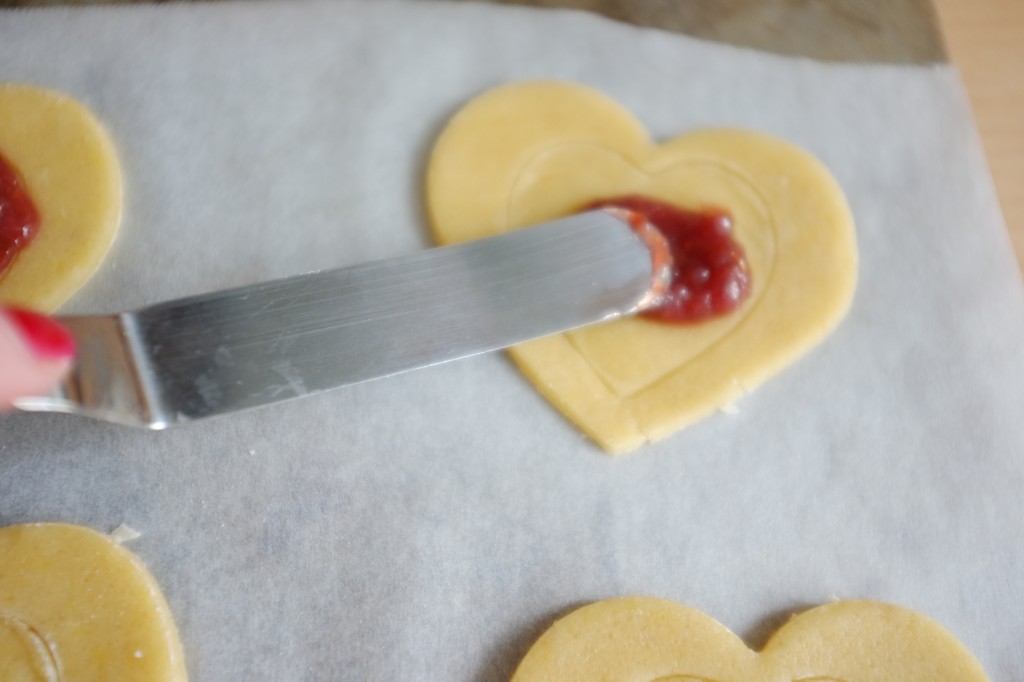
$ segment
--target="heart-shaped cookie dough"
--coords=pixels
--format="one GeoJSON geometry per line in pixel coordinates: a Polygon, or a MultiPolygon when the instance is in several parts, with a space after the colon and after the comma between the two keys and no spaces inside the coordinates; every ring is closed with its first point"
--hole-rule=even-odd
{"type": "Polygon", "coordinates": [[[735,313],[695,325],[669,325],[640,318],[625,319],[527,343],[510,350],[521,370],[555,406],[609,452],[622,452],[664,437],[744,395],[818,343],[836,326],[850,306],[856,281],[857,253],[852,217],[841,189],[823,165],[798,147],[768,136],[740,130],[716,129],[691,133],[658,145],[629,113],[601,93],[568,83],[530,82],[502,86],[473,99],[453,117],[435,144],[427,172],[427,203],[436,240],[445,244],[487,236],[572,213],[597,200],[639,194],[689,209],[726,208],[733,216],[734,236],[744,248],[753,278],[752,295],[735,313]]]}
{"type": "Polygon", "coordinates": [[[588,682],[629,680],[635,682],[987,682],[988,678],[980,664],[954,636],[937,623],[916,612],[888,604],[866,601],[843,601],[821,606],[797,615],[775,633],[760,653],[754,652],[726,628],[700,611],[671,602],[647,597],[629,597],[598,602],[579,609],[554,624],[528,651],[511,682],[588,682]]]}
{"type": "Polygon", "coordinates": [[[181,647],[171,614],[155,580],[137,558],[110,538],[83,527],[63,524],[34,524],[0,528],[0,678],[6,681],[119,680],[126,682],[184,682],[187,677],[181,647]]]}
{"type": "Polygon", "coordinates": [[[49,311],[55,310],[86,282],[98,268],[113,243],[120,222],[122,199],[121,173],[114,146],[102,126],[92,114],[79,103],[64,94],[27,85],[0,84],[0,153],[17,171],[40,215],[39,233],[0,276],[0,302],[49,311]]]}

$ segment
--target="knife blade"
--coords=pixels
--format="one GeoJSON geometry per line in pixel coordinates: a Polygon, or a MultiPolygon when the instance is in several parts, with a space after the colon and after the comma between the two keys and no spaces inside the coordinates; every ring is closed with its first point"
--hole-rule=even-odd
{"type": "Polygon", "coordinates": [[[534,338],[632,314],[656,304],[669,275],[663,238],[640,217],[614,208],[582,214],[490,238],[339,269],[313,273],[162,303],[130,313],[62,317],[78,342],[79,355],[69,378],[50,396],[19,399],[15,404],[21,410],[75,413],[119,423],[156,429],[287,400],[511,346],[534,338]]]}

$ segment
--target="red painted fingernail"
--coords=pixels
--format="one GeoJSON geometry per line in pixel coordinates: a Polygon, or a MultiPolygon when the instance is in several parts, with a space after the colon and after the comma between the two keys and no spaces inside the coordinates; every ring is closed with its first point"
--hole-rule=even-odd
{"type": "Polygon", "coordinates": [[[76,344],[73,335],[63,326],[56,321],[37,312],[15,308],[6,308],[3,312],[14,324],[26,344],[37,358],[44,360],[63,360],[75,356],[76,344]]]}

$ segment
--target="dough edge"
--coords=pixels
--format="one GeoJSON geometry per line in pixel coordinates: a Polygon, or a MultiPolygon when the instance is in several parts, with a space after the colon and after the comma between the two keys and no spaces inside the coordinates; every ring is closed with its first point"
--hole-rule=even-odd
{"type": "Polygon", "coordinates": [[[989,678],[973,654],[943,626],[919,612],[891,604],[868,600],[835,601],[797,613],[771,635],[759,654],[720,623],[697,609],[664,599],[646,596],[610,598],[583,606],[555,622],[531,647],[514,673],[511,682],[563,682],[630,679],[645,682],[674,678],[726,682],[755,682],[782,679],[870,682],[989,682],[989,678]],[[880,663],[885,667],[881,671],[870,667],[880,663]]]}
{"type": "Polygon", "coordinates": [[[61,91],[24,83],[0,83],[0,151],[21,174],[31,197],[42,215],[41,229],[36,239],[25,248],[0,279],[0,300],[6,304],[53,312],[76,293],[98,270],[114,244],[120,226],[123,208],[123,178],[116,148],[110,134],[93,112],[72,96],[61,91]],[[71,186],[59,187],[62,181],[50,182],[55,169],[71,186]],[[69,144],[67,149],[54,149],[56,137],[69,144]],[[4,125],[7,116],[17,119],[15,125],[4,125]]]}
{"type": "MultiPolygon", "coordinates": [[[[0,527],[0,590],[0,613],[27,623],[30,627],[39,629],[39,634],[57,654],[81,644],[77,641],[63,641],[65,630],[82,631],[74,621],[97,615],[80,613],[80,605],[71,602],[85,582],[93,590],[111,590],[115,581],[119,587],[102,599],[130,599],[117,614],[118,618],[137,619],[132,633],[154,648],[144,652],[146,656],[140,677],[124,676],[124,682],[187,682],[187,674],[182,646],[170,608],[154,576],[140,559],[110,536],[81,525],[49,522],[39,522],[0,527]],[[57,585],[52,582],[53,576],[69,565],[82,569],[83,554],[94,560],[84,574],[63,576],[57,585]],[[30,613],[37,607],[39,588],[46,591],[45,601],[58,603],[60,612],[49,611],[41,618],[30,613]],[[26,574],[13,569],[31,567],[48,556],[43,569],[26,574]],[[61,618],[73,621],[62,627],[61,618]]],[[[65,679],[83,679],[84,671],[64,669],[65,679]]],[[[113,649],[125,643],[114,642],[104,655],[114,656],[113,649]]]]}

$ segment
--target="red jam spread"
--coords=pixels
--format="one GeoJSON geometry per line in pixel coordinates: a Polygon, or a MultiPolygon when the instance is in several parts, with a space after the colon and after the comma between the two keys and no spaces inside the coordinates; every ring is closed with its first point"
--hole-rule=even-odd
{"type": "Polygon", "coordinates": [[[39,212],[29,196],[17,171],[4,157],[0,154],[0,277],[6,271],[21,250],[25,248],[38,232],[40,220],[39,212]]]}
{"type": "Polygon", "coordinates": [[[641,313],[644,317],[661,322],[677,324],[693,323],[724,315],[737,309],[751,292],[751,276],[742,247],[732,236],[732,219],[728,212],[717,210],[689,211],[661,201],[640,196],[625,196],[594,202],[588,209],[617,207],[641,214],[666,238],[672,258],[672,274],[667,293],[659,306],[641,313]]]}

